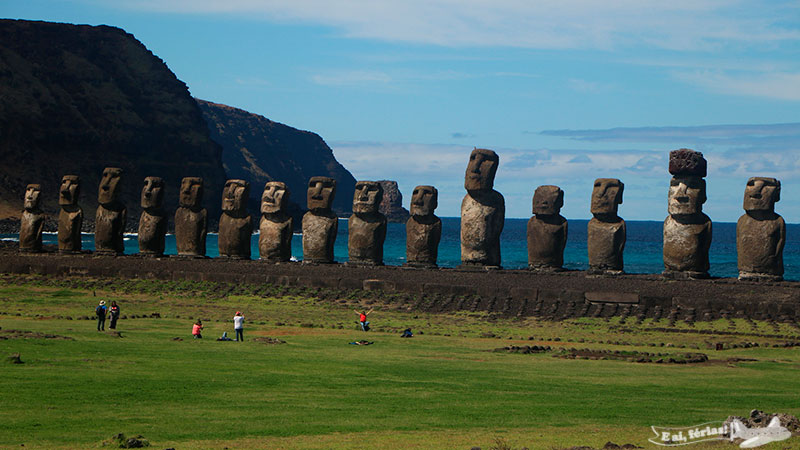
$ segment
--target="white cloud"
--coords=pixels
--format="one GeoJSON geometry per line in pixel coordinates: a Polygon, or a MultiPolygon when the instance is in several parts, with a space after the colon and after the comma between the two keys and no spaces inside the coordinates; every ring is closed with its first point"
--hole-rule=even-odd
{"type": "Polygon", "coordinates": [[[723,72],[707,71],[697,71],[695,72],[677,72],[674,77],[685,82],[696,85],[710,91],[730,95],[759,97],[791,101],[800,101],[800,72],[754,73],[739,75],[731,75],[723,72]]]}
{"type": "Polygon", "coordinates": [[[617,0],[601,2],[594,0],[412,0],[401,1],[391,0],[225,0],[121,0],[119,4],[140,10],[164,12],[202,14],[232,14],[275,21],[319,24],[336,28],[346,37],[450,46],[502,46],[553,49],[578,48],[610,48],[635,45],[672,49],[712,49],[733,43],[758,44],[800,40],[800,29],[785,17],[798,11],[791,1],[697,0],[617,0]]]}

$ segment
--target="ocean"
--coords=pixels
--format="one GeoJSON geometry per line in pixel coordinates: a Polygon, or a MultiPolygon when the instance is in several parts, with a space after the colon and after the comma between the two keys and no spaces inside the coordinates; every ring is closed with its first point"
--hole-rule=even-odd
{"type": "MultiPolygon", "coordinates": [[[[627,221],[627,241],[624,253],[625,272],[630,273],[659,273],[663,272],[662,253],[662,221],[627,221]]],[[[713,238],[710,251],[711,275],[717,277],[734,277],[738,276],[736,246],[736,223],[715,223],[713,225],[713,238]]],[[[527,219],[506,219],[501,239],[502,266],[507,269],[518,269],[527,267],[527,248],[526,231],[527,219]]],[[[587,245],[587,220],[569,220],[568,239],[564,257],[565,268],[575,270],[586,270],[588,266],[587,245]]],[[[460,264],[460,218],[442,218],[442,237],[439,248],[439,266],[444,267],[454,267],[460,264]]],[[[787,224],[787,240],[784,252],[785,278],[789,280],[800,280],[800,224],[787,224]]],[[[405,261],[405,224],[389,223],[384,248],[384,262],[388,265],[402,265],[405,261]]],[[[340,218],[338,235],[335,246],[335,259],[340,262],[346,262],[348,258],[347,241],[347,220],[340,218]]],[[[125,253],[132,254],[138,252],[138,243],[136,234],[125,234],[125,253]]],[[[292,242],[293,259],[302,260],[302,235],[294,234],[292,242]]],[[[208,257],[218,257],[217,234],[209,234],[207,238],[208,257]]],[[[84,233],[83,238],[83,249],[94,250],[94,234],[84,233]]],[[[166,235],[166,254],[176,254],[174,235],[166,235]]],[[[252,258],[258,258],[258,234],[252,237],[252,258]]],[[[46,233],[43,239],[46,244],[57,244],[55,233],[46,233]]],[[[17,240],[17,234],[0,234],[0,240],[17,240]]]]}

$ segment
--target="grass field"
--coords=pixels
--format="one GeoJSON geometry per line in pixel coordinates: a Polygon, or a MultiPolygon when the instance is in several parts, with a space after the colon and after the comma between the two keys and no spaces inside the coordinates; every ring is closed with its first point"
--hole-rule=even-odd
{"type": "MultiPolygon", "coordinates": [[[[800,415],[800,347],[776,347],[800,338],[796,326],[732,320],[693,324],[613,319],[582,319],[548,323],[529,318],[502,318],[483,313],[421,314],[385,303],[361,304],[356,294],[337,301],[320,301],[290,288],[263,289],[189,282],[115,281],[78,278],[58,280],[32,276],[0,276],[0,448],[98,448],[114,434],[143,435],[156,448],[285,448],[440,449],[501,448],[557,449],[583,445],[601,448],[607,441],[652,448],[650,425],[683,427],[748,414],[751,409],[800,415]],[[661,364],[599,359],[561,359],[547,353],[527,354],[491,351],[512,344],[681,355],[687,352],[704,352],[711,360],[700,364],[661,364]],[[119,301],[125,319],[117,326],[122,335],[96,331],[95,321],[79,318],[91,315],[99,299],[119,301]],[[245,343],[215,341],[225,331],[233,335],[232,315],[238,309],[246,315],[245,343]],[[375,307],[370,333],[359,332],[353,308],[375,307]],[[206,325],[203,340],[191,340],[191,323],[201,317],[206,325]],[[397,332],[410,326],[416,337],[402,340],[397,332]],[[6,363],[6,357],[18,352],[24,364],[6,363]],[[263,336],[282,339],[284,344],[258,342],[263,336]],[[348,345],[359,338],[375,342],[368,346],[348,345]]],[[[768,449],[800,448],[800,437],[762,447],[768,449]]],[[[683,448],[739,448],[726,441],[683,448]]]]}

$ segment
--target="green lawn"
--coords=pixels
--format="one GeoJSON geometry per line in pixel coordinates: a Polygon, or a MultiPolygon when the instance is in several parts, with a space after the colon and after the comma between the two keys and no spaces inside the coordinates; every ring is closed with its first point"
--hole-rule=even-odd
{"type": "MultiPolygon", "coordinates": [[[[748,413],[752,408],[800,415],[800,348],[774,348],[800,332],[793,326],[727,321],[693,325],[677,323],[679,328],[737,331],[741,335],[711,335],[652,331],[666,322],[583,319],[557,323],[495,317],[484,313],[420,314],[383,302],[372,303],[374,331],[365,334],[356,329],[354,307],[364,307],[357,298],[317,301],[299,291],[274,289],[244,291],[234,286],[140,281],[111,282],[104,280],[0,276],[0,447],[96,448],[116,433],[143,434],[155,448],[402,448],[467,449],[472,447],[549,449],[583,445],[601,447],[608,441],[652,447],[650,426],[688,426],[748,413]],[[706,352],[711,362],[688,365],[559,359],[548,353],[527,355],[490,351],[506,345],[541,345],[651,352],[706,352]],[[124,315],[161,316],[120,320],[121,337],[95,331],[95,321],[76,319],[91,315],[98,299],[119,301],[124,315]],[[215,341],[225,331],[233,335],[231,318],[240,309],[247,319],[244,343],[215,341]],[[203,341],[190,339],[191,323],[199,316],[206,324],[203,341]],[[757,341],[759,347],[716,351],[710,348],[717,342],[731,345],[757,341]],[[30,337],[10,330],[59,335],[72,339],[30,337]],[[253,339],[267,336],[283,339],[287,343],[273,346],[253,339]],[[18,352],[25,364],[8,364],[4,357],[18,352]],[[398,331],[410,326],[416,337],[401,340],[398,331]],[[357,338],[375,341],[371,346],[348,345],[357,338]],[[778,338],[760,337],[756,334],[777,334],[778,338]],[[735,362],[731,358],[755,359],[735,362]]],[[[800,448],[800,437],[761,448],[800,448]]],[[[738,448],[727,442],[686,448],[738,448]]]]}

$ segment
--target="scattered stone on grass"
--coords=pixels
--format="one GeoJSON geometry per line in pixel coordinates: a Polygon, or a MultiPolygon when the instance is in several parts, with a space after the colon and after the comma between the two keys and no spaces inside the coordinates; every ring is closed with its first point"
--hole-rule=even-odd
{"type": "Polygon", "coordinates": [[[702,353],[656,353],[632,351],[608,350],[586,349],[561,349],[552,356],[567,359],[613,360],[618,360],[642,363],[665,363],[674,364],[703,363],[708,361],[708,356],[702,353]]]}
{"type": "Polygon", "coordinates": [[[180,337],[175,337],[171,339],[174,341],[182,341],[184,340],[180,337]]]}
{"type": "Polygon", "coordinates": [[[141,435],[136,435],[138,436],[128,438],[125,434],[119,433],[108,439],[110,440],[103,441],[102,446],[118,446],[118,448],[141,448],[150,446],[150,442],[141,435]]]}
{"type": "Polygon", "coordinates": [[[730,424],[736,419],[740,420],[747,428],[757,428],[766,427],[774,417],[778,417],[780,421],[780,425],[788,430],[795,436],[800,434],[800,421],[796,416],[782,413],[765,413],[760,410],[755,409],[750,412],[750,418],[745,418],[737,416],[730,416],[725,420],[724,424],[730,428],[730,424]]]}
{"type": "Polygon", "coordinates": [[[553,349],[549,346],[530,346],[526,345],[524,346],[510,346],[497,348],[491,351],[496,352],[521,353],[522,354],[540,353],[549,352],[553,349]]]}
{"type": "Polygon", "coordinates": [[[20,357],[20,353],[14,353],[7,357],[6,360],[8,363],[17,364],[23,364],[23,362],[20,357]]]}
{"type": "Polygon", "coordinates": [[[252,339],[253,341],[262,343],[267,344],[284,344],[287,342],[277,338],[267,337],[257,337],[252,339]]]}

